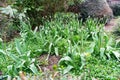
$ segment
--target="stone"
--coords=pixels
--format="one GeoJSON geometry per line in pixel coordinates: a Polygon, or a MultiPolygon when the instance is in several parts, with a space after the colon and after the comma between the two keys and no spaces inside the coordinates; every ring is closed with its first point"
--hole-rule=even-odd
{"type": "Polygon", "coordinates": [[[119,16],[120,14],[120,0],[107,0],[107,1],[109,5],[112,9],[113,10],[113,14],[116,16],[119,16]]]}
{"type": "Polygon", "coordinates": [[[106,23],[110,21],[113,17],[113,12],[111,8],[109,6],[106,0],[86,0],[82,3],[81,3],[79,7],[80,11],[80,17],[81,19],[82,17],[83,21],[87,19],[86,18],[90,17],[89,16],[93,18],[98,18],[98,19],[103,18],[108,21],[106,23]]]}

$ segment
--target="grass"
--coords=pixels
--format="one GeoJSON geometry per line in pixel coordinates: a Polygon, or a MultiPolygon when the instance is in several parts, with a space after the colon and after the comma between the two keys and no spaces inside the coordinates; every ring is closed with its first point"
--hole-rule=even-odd
{"type": "Polygon", "coordinates": [[[116,42],[115,39],[105,32],[103,28],[104,25],[100,23],[97,19],[88,19],[85,23],[81,23],[83,22],[77,20],[77,15],[71,14],[70,13],[66,14],[61,13],[57,13],[51,21],[45,21],[43,25],[39,27],[39,31],[36,30],[38,30],[37,26],[34,31],[29,24],[30,23],[21,22],[20,25],[21,30],[20,35],[20,37],[16,38],[12,41],[8,43],[3,43],[1,40],[0,45],[0,54],[1,52],[0,58],[1,62],[0,63],[0,67],[3,73],[13,76],[18,76],[19,72],[23,71],[27,73],[32,73],[37,75],[41,74],[40,71],[37,66],[39,64],[37,60],[37,57],[41,55],[41,54],[48,53],[48,54],[47,61],[49,57],[49,55],[53,54],[57,56],[61,56],[61,58],[58,64],[59,66],[57,67],[58,71],[62,73],[63,75],[68,73],[80,76],[83,72],[84,73],[86,74],[82,77],[86,80],[88,80],[94,78],[109,80],[117,80],[119,76],[120,72],[119,71],[120,67],[119,62],[120,57],[119,54],[119,45],[118,47],[119,42],[116,42]]]}

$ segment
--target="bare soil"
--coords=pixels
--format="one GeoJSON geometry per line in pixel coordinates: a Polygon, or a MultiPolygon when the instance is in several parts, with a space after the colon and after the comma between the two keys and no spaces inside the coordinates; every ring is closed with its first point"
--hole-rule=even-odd
{"type": "Polygon", "coordinates": [[[120,18],[116,18],[112,19],[108,24],[106,24],[104,28],[106,32],[111,32],[115,31],[115,29],[119,27],[120,23],[118,22],[120,22],[120,18]]]}
{"type": "Polygon", "coordinates": [[[56,70],[56,69],[58,65],[59,59],[60,61],[60,56],[58,56],[52,55],[45,54],[41,55],[38,59],[38,62],[40,67],[43,72],[48,71],[52,71],[56,70]]]}

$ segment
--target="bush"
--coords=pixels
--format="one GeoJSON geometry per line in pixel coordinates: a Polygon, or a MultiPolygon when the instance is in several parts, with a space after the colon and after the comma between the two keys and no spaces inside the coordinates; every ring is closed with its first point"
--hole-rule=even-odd
{"type": "Polygon", "coordinates": [[[74,2],[80,2],[83,0],[21,0],[23,1],[19,0],[15,0],[15,2],[13,6],[14,7],[21,13],[25,12],[26,16],[30,18],[30,22],[32,26],[39,26],[42,22],[41,18],[47,16],[51,16],[53,15],[57,12],[66,12],[70,4],[74,4],[74,2]]]}

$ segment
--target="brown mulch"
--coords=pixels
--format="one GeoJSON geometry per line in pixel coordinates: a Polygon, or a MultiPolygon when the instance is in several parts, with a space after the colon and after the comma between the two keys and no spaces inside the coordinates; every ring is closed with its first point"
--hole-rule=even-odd
{"type": "Polygon", "coordinates": [[[60,56],[52,55],[44,54],[42,55],[38,58],[39,66],[43,72],[48,71],[53,71],[57,68],[59,60],[60,60],[60,56]]]}

